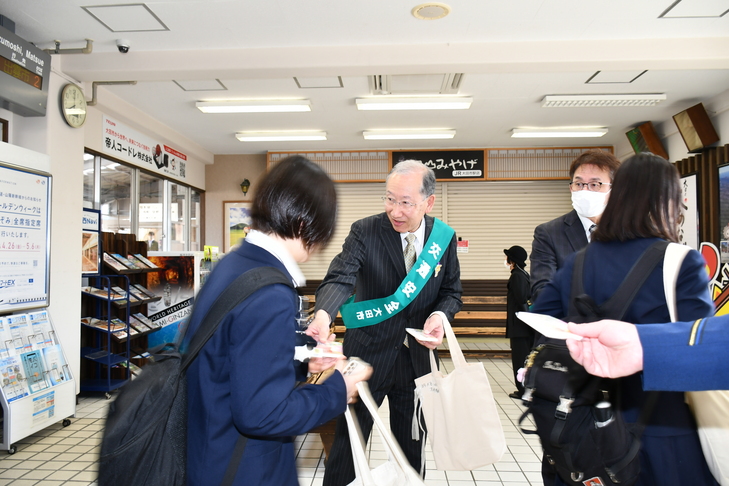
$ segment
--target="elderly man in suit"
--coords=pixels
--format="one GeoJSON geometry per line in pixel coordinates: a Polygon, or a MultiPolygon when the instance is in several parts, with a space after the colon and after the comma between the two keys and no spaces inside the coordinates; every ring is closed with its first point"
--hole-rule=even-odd
{"type": "Polygon", "coordinates": [[[584,247],[588,244],[591,233],[598,223],[608,199],[614,174],[621,162],[612,154],[601,150],[589,150],[579,155],[570,165],[570,188],[572,199],[573,210],[551,221],[541,224],[535,228],[530,258],[531,280],[531,300],[534,302],[543,286],[549,282],[568,256],[584,247]]]}
{"type": "MultiPolygon", "coordinates": [[[[374,366],[369,386],[378,406],[387,396],[390,410],[390,428],[412,466],[424,476],[423,433],[418,441],[413,439],[412,424],[415,411],[414,402],[415,379],[430,372],[429,349],[435,349],[443,337],[443,319],[451,320],[462,307],[459,263],[457,258],[455,233],[443,222],[426,215],[434,207],[436,178],[433,171],[419,161],[410,160],[398,163],[387,176],[384,200],[385,212],[354,222],[343,246],[342,251],[331,263],[327,274],[316,293],[316,309],[307,333],[324,342],[329,335],[330,323],[340,310],[347,329],[343,346],[344,355],[358,357],[374,366]],[[405,328],[421,328],[436,338],[436,342],[420,342],[407,335],[405,328]],[[356,295],[352,302],[342,306],[356,288],[356,295]]],[[[337,423],[334,443],[326,465],[324,486],[345,486],[355,478],[354,469],[346,422],[342,415],[337,423]]],[[[355,409],[364,438],[369,436],[373,422],[367,410],[357,403],[355,409]]]]}

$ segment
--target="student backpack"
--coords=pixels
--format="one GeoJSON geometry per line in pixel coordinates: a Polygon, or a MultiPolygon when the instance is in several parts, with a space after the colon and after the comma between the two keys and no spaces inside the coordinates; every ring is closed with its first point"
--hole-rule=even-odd
{"type": "MultiPolygon", "coordinates": [[[[256,291],[266,286],[278,283],[293,287],[291,280],[281,271],[273,267],[257,267],[238,276],[214,302],[202,320],[200,326],[193,336],[186,353],[182,354],[176,346],[172,349],[155,355],[153,362],[145,366],[138,378],[125,384],[114,401],[110,405],[101,445],[98,485],[103,486],[139,485],[152,486],[173,486],[186,484],[187,406],[186,370],[206,343],[214,334],[223,318],[234,308],[256,291]]],[[[237,441],[222,484],[232,484],[246,444],[246,437],[241,435],[237,441]]],[[[194,306],[190,321],[196,315],[194,306]]]]}
{"type": "MultiPolygon", "coordinates": [[[[607,486],[612,485],[629,486],[635,483],[640,472],[640,436],[658,397],[658,392],[648,393],[637,424],[625,424],[620,412],[611,409],[608,401],[618,402],[619,389],[615,380],[608,380],[591,375],[571,358],[564,340],[547,339],[533,349],[526,361],[525,392],[523,399],[527,408],[519,420],[520,424],[531,413],[537,431],[522,429],[524,433],[538,433],[546,459],[565,483],[571,486],[607,486]]],[[[633,266],[615,293],[599,307],[584,291],[583,278],[585,256],[589,246],[577,252],[572,276],[569,321],[579,323],[590,322],[608,318],[621,320],[648,277],[663,258],[668,242],[660,241],[650,246],[633,266]]]]}

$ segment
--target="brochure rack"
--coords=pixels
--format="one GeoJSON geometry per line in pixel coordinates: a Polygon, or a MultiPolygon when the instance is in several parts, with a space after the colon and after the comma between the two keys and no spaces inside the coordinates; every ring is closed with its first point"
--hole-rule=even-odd
{"type": "Polygon", "coordinates": [[[108,399],[111,392],[135,377],[146,362],[146,353],[148,345],[148,336],[160,330],[161,326],[147,319],[147,305],[158,301],[162,298],[144,286],[147,274],[165,271],[146,259],[146,243],[137,241],[134,234],[118,234],[99,232],[99,248],[101,271],[95,275],[85,275],[82,286],[81,354],[82,362],[80,381],[80,390],[105,392],[108,399]]]}
{"type": "Polygon", "coordinates": [[[62,421],[64,426],[70,425],[69,417],[75,416],[76,396],[76,385],[56,331],[47,309],[50,302],[50,216],[52,175],[44,171],[51,167],[48,156],[17,147],[0,147],[0,175],[4,188],[0,193],[0,255],[4,263],[0,269],[0,279],[4,283],[0,289],[0,372],[2,376],[0,397],[1,427],[0,448],[14,454],[16,442],[54,423],[62,421]]]}
{"type": "Polygon", "coordinates": [[[67,361],[48,313],[44,308],[24,314],[17,314],[0,317],[0,371],[2,375],[2,436],[0,440],[0,449],[6,450],[11,454],[16,452],[16,442],[61,420],[64,427],[71,424],[69,417],[75,416],[76,386],[67,361]]]}
{"type": "Polygon", "coordinates": [[[100,275],[89,278],[90,286],[82,288],[83,300],[92,299],[93,317],[82,321],[83,326],[91,330],[81,348],[81,357],[92,363],[90,377],[83,377],[80,384],[81,391],[101,391],[107,393],[108,398],[111,391],[122,386],[129,380],[130,336],[129,318],[130,312],[129,278],[125,275],[100,275]],[[126,312],[115,313],[115,308],[123,308],[126,312]],[[124,292],[122,293],[112,290],[115,286],[124,292]],[[121,347],[112,345],[117,342],[124,343],[121,347]],[[124,320],[120,318],[117,315],[124,316],[124,320]],[[121,366],[119,370],[111,369],[121,366]]]}

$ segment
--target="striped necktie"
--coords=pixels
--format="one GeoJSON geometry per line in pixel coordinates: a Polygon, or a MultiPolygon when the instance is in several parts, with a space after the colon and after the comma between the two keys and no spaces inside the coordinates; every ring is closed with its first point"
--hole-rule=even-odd
{"type": "Polygon", "coordinates": [[[416,260],[416,252],[414,242],[415,238],[415,234],[408,234],[405,238],[407,244],[403,252],[406,270],[406,272],[410,272],[416,260]]]}
{"type": "MultiPolygon", "coordinates": [[[[416,238],[414,234],[409,234],[404,238],[407,244],[403,252],[405,265],[406,269],[406,273],[409,273],[413,266],[416,260],[416,252],[414,242],[416,238]]],[[[404,346],[409,347],[408,335],[405,335],[404,342],[403,341],[404,346]]]]}
{"type": "Polygon", "coordinates": [[[595,230],[597,227],[597,225],[596,224],[592,224],[589,228],[589,236],[588,240],[591,241],[592,235],[595,230]]]}

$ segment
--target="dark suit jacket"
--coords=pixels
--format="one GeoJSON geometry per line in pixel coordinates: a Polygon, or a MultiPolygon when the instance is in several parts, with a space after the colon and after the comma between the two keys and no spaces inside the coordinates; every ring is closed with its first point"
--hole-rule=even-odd
{"type": "MultiPolygon", "coordinates": [[[[294,290],[283,284],[274,284],[258,290],[228,314],[187,371],[188,405],[187,469],[189,485],[204,485],[221,483],[240,432],[249,438],[235,478],[235,485],[261,484],[298,486],[293,436],[303,434],[341,414],[346,409],[346,386],[340,373],[336,372],[322,384],[297,386],[306,376],[306,366],[294,360],[298,306],[298,298],[294,290]]],[[[189,325],[188,334],[192,335],[199,327],[203,316],[227,286],[242,273],[254,267],[269,266],[278,268],[288,274],[283,264],[273,255],[260,247],[244,242],[216,266],[195,300],[195,318],[189,325]]]]}
{"type": "Polygon", "coordinates": [[[539,292],[552,278],[558,269],[562,267],[566,258],[587,245],[588,243],[584,228],[575,210],[572,211],[553,220],[542,224],[535,228],[530,259],[531,283],[531,299],[534,303],[539,292]]]}
{"type": "Polygon", "coordinates": [[[506,338],[533,337],[534,333],[532,328],[517,318],[515,313],[519,311],[528,311],[528,303],[530,292],[529,276],[525,270],[515,267],[512,272],[507,284],[507,305],[506,338]]]}
{"type": "MultiPolygon", "coordinates": [[[[337,315],[339,308],[356,289],[356,302],[391,296],[406,276],[401,236],[392,226],[385,212],[354,222],[343,246],[342,251],[331,263],[327,274],[316,293],[316,310],[323,309],[333,317],[337,315]]],[[[422,328],[429,315],[435,311],[442,311],[450,321],[462,306],[461,296],[460,269],[456,253],[456,239],[455,234],[440,260],[442,266],[437,276],[433,274],[416,299],[397,315],[377,325],[347,330],[344,340],[344,355],[360,357],[374,367],[369,384],[374,391],[381,384],[384,376],[389,373],[406,335],[405,327],[422,328]]],[[[410,353],[416,374],[420,376],[430,372],[429,350],[411,339],[410,353]]],[[[433,218],[425,215],[425,240],[429,237],[433,227],[433,218]]]]}

